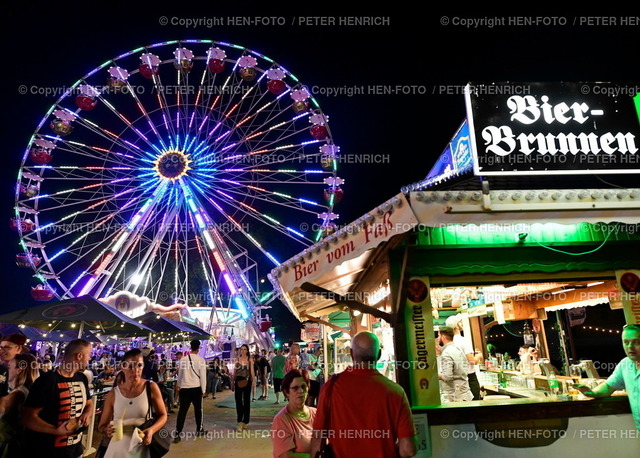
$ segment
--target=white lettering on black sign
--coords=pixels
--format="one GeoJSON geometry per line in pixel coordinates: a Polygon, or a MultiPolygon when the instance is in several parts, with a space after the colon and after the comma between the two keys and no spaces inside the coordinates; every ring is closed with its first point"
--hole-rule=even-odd
{"type": "Polygon", "coordinates": [[[467,96],[469,119],[473,121],[473,132],[475,139],[476,174],[485,175],[498,174],[561,173],[575,174],[584,173],[638,173],[637,161],[628,159],[638,157],[640,131],[639,112],[629,94],[617,96],[609,88],[592,82],[592,87],[575,83],[533,83],[529,94],[485,95],[487,91],[474,91],[472,86],[467,96]]]}
{"type": "MultiPolygon", "coordinates": [[[[567,134],[528,134],[522,133],[515,135],[510,126],[488,126],[483,129],[482,135],[487,151],[500,156],[505,156],[517,150],[528,155],[535,152],[542,154],[565,154],[591,153],[598,154],[603,152],[610,155],[616,152],[634,154],[638,151],[633,134],[620,132],[597,135],[593,133],[567,134]]],[[[539,104],[534,96],[513,96],[508,99],[507,104],[511,114],[511,120],[526,125],[530,125],[541,120],[549,125],[555,122],[565,124],[572,121],[581,124],[588,120],[589,106],[585,103],[574,103],[570,106],[563,102],[553,106],[548,103],[549,97],[545,95],[540,98],[543,103],[539,104]]]]}

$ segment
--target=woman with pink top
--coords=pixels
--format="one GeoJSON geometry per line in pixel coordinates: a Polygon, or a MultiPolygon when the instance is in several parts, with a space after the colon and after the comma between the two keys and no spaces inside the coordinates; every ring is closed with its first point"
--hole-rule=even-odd
{"type": "Polygon", "coordinates": [[[306,370],[299,370],[295,369],[286,373],[281,385],[283,394],[288,400],[287,404],[274,418],[271,429],[273,450],[273,458],[280,458],[289,456],[304,457],[309,457],[311,449],[311,437],[313,430],[313,423],[317,409],[306,405],[309,387],[309,378],[306,370]]]}

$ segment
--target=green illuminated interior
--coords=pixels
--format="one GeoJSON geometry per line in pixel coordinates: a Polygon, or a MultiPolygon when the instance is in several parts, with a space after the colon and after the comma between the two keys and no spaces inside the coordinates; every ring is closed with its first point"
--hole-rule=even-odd
{"type": "Polygon", "coordinates": [[[532,224],[494,225],[460,225],[425,229],[416,233],[416,243],[412,253],[412,275],[442,275],[446,276],[488,274],[504,275],[519,272],[540,272],[549,273],[573,271],[602,271],[637,267],[637,262],[630,253],[637,252],[640,226],[611,223],[563,225],[552,223],[536,223],[532,224]]]}
{"type": "Polygon", "coordinates": [[[535,223],[527,224],[499,225],[495,224],[467,225],[456,225],[434,228],[428,228],[418,233],[418,245],[425,246],[449,246],[453,247],[466,246],[524,246],[554,244],[589,244],[594,242],[640,240],[637,233],[640,227],[616,223],[607,224],[603,223],[583,223],[571,225],[565,225],[554,223],[535,223]]]}

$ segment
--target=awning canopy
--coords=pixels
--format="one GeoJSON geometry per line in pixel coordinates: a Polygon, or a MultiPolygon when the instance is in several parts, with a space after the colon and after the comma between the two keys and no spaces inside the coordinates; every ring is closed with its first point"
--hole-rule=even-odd
{"type": "MultiPolygon", "coordinates": [[[[269,278],[285,304],[298,319],[325,316],[340,309],[334,300],[324,298],[316,294],[307,292],[300,286],[307,282],[342,296],[348,295],[377,257],[383,243],[414,228],[417,222],[406,198],[400,193],[347,226],[308,248],[271,271],[269,278]]],[[[363,302],[358,296],[349,298],[363,302]]]]}
{"type": "MultiPolygon", "coordinates": [[[[374,253],[375,249],[369,249],[359,256],[344,262],[339,266],[327,270],[320,276],[314,279],[313,284],[343,296],[348,294],[351,288],[356,284],[359,277],[364,271],[374,253]]],[[[304,318],[325,316],[340,310],[335,301],[313,293],[307,292],[298,285],[289,291],[281,290],[281,295],[285,303],[295,316],[302,321],[304,318]]]]}
{"type": "MultiPolygon", "coordinates": [[[[392,237],[401,236],[418,228],[469,224],[480,225],[493,224],[497,226],[549,222],[560,224],[605,223],[640,224],[640,189],[569,189],[488,191],[411,191],[408,199],[401,193],[330,236],[315,244],[271,271],[269,278],[279,293],[281,299],[298,319],[325,316],[343,307],[334,301],[302,290],[301,285],[308,282],[343,296],[349,296],[371,267],[373,262],[392,237]]],[[[351,294],[357,300],[360,296],[351,294]]]]}

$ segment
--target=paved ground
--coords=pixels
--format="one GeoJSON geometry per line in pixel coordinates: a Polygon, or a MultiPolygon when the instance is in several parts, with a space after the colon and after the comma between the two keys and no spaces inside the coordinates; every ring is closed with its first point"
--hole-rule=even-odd
{"type": "MultiPolygon", "coordinates": [[[[193,458],[208,457],[268,458],[272,456],[272,447],[269,433],[273,417],[284,406],[281,395],[281,405],[274,405],[275,398],[271,388],[270,400],[264,401],[258,401],[252,402],[251,419],[248,430],[241,433],[236,431],[236,417],[235,402],[233,394],[229,389],[217,394],[217,399],[204,398],[204,428],[208,433],[203,437],[193,437],[196,430],[193,408],[189,410],[183,432],[184,437],[180,443],[172,444],[170,452],[164,456],[168,458],[189,456],[193,458]]],[[[170,414],[166,427],[170,431],[174,430],[177,416],[177,408],[174,414],[170,414]]],[[[96,448],[100,441],[99,437],[93,441],[96,448]]]]}

